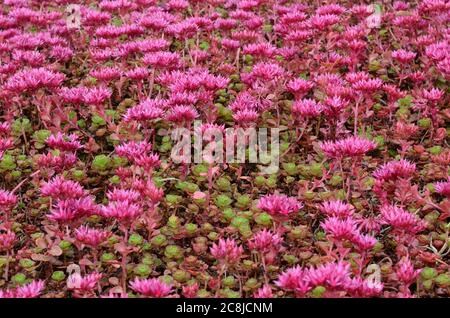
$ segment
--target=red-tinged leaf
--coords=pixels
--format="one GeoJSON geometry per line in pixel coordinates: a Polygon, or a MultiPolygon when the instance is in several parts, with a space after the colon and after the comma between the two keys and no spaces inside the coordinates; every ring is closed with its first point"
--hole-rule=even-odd
{"type": "Polygon", "coordinates": [[[117,252],[122,253],[127,253],[128,251],[128,247],[123,243],[116,243],[115,245],[114,243],[114,248],[117,252]]]}
{"type": "Polygon", "coordinates": [[[32,254],[31,255],[31,259],[35,261],[46,262],[48,262],[50,260],[50,256],[41,254],[34,253],[32,254]]]}
{"type": "Polygon", "coordinates": [[[81,265],[86,266],[90,266],[94,265],[93,262],[92,262],[89,260],[85,258],[84,258],[80,260],[79,263],[81,265]]]}
{"type": "Polygon", "coordinates": [[[60,266],[62,265],[65,264],[56,258],[52,256],[50,256],[49,259],[49,263],[53,264],[51,265],[60,266]]]}
{"type": "Polygon", "coordinates": [[[95,141],[92,137],[90,137],[88,142],[84,145],[84,149],[88,152],[90,153],[94,153],[98,151],[100,148],[100,147],[95,141]]]}
{"type": "Polygon", "coordinates": [[[63,253],[62,249],[59,246],[55,245],[51,247],[52,248],[48,250],[48,253],[53,256],[59,256],[63,254],[63,253]]]}
{"type": "Polygon", "coordinates": [[[46,240],[43,238],[37,238],[35,241],[37,247],[42,248],[47,248],[48,245],[46,240]]]}
{"type": "Polygon", "coordinates": [[[120,282],[118,278],[116,277],[110,277],[108,280],[111,285],[118,285],[120,282]]]}

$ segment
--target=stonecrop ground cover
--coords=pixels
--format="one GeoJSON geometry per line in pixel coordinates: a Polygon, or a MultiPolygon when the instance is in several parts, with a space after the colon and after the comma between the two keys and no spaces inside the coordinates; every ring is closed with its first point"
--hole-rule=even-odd
{"type": "Polygon", "coordinates": [[[443,0],[404,1],[160,0],[67,1],[63,0],[3,0],[0,9],[0,297],[261,297],[450,297],[450,147],[450,112],[448,95],[450,75],[450,2],[443,0]],[[238,139],[249,144],[253,134],[240,134],[264,128],[279,138],[244,151],[248,158],[255,149],[258,161],[226,160],[217,154],[238,139]],[[273,150],[277,164],[267,171],[261,149],[273,150]],[[200,161],[191,158],[200,145],[200,161]]]}

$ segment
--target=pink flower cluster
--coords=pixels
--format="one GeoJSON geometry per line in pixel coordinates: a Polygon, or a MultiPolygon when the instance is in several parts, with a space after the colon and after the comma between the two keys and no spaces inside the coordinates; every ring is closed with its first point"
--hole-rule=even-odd
{"type": "Polygon", "coordinates": [[[0,285],[0,298],[63,297],[229,298],[242,297],[449,297],[450,150],[448,146],[450,117],[448,89],[450,78],[449,1],[441,0],[369,2],[365,1],[171,0],[112,0],[90,1],[45,1],[5,0],[0,5],[0,285]],[[231,132],[223,146],[244,155],[245,162],[221,157],[219,136],[231,132]],[[258,153],[256,163],[252,152],[236,145],[243,140],[258,153]],[[195,160],[178,162],[180,154],[195,160]],[[270,165],[265,160],[269,151],[274,156],[270,165]],[[262,139],[265,128],[273,141],[262,139]],[[256,132],[257,144],[249,138],[256,132]]]}
{"type": "Polygon", "coordinates": [[[383,284],[379,282],[368,280],[364,280],[360,277],[351,277],[350,264],[345,262],[338,262],[320,265],[316,268],[311,268],[303,269],[299,267],[294,267],[287,270],[281,274],[275,284],[284,289],[292,291],[298,296],[303,296],[312,289],[317,286],[324,286],[330,295],[337,295],[341,292],[347,293],[349,296],[360,297],[371,297],[379,295],[383,288],[383,284]]]}
{"type": "Polygon", "coordinates": [[[273,194],[271,195],[267,195],[261,198],[258,203],[257,207],[262,210],[272,215],[277,216],[277,215],[282,216],[287,216],[292,213],[299,211],[303,206],[296,198],[286,196],[286,195],[273,194]]]}

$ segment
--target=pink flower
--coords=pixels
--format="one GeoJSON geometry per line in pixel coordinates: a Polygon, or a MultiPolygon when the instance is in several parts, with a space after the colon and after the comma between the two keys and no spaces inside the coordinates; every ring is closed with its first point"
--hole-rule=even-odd
{"type": "Polygon", "coordinates": [[[147,181],[139,180],[134,180],[132,185],[133,189],[140,192],[141,196],[147,198],[154,204],[155,204],[161,200],[164,195],[164,193],[163,189],[156,186],[152,180],[145,180],[147,181]]]}
{"type": "Polygon", "coordinates": [[[157,69],[176,69],[182,66],[183,63],[181,59],[179,54],[175,52],[156,52],[147,54],[143,57],[143,61],[145,65],[151,66],[157,69]]]}
{"type": "Polygon", "coordinates": [[[397,161],[391,161],[379,167],[373,174],[374,178],[384,181],[395,180],[399,178],[410,178],[416,171],[416,166],[415,164],[403,159],[397,161]]]}
{"type": "Polygon", "coordinates": [[[9,230],[5,231],[7,232],[1,233],[0,231],[0,251],[6,251],[12,248],[15,242],[16,238],[16,237],[15,233],[9,230]]]}
{"type": "Polygon", "coordinates": [[[107,198],[111,201],[127,201],[131,202],[136,203],[140,200],[141,196],[142,195],[138,192],[133,190],[129,190],[123,189],[115,188],[111,191],[108,191],[106,195],[107,195],[107,198]]]}
{"type": "Polygon", "coordinates": [[[57,176],[50,181],[43,184],[41,188],[41,192],[43,196],[49,196],[55,199],[63,199],[76,198],[85,195],[85,192],[81,185],[77,182],[69,180],[67,180],[62,176],[57,176]]]}
{"type": "Polygon", "coordinates": [[[425,55],[430,58],[434,60],[439,61],[445,59],[448,55],[449,48],[450,46],[447,41],[442,41],[440,42],[434,43],[426,47],[425,51],[425,55]]]}
{"type": "Polygon", "coordinates": [[[60,86],[65,79],[65,75],[61,73],[57,73],[49,70],[45,68],[34,68],[30,69],[24,69],[18,72],[9,78],[4,86],[4,89],[17,93],[20,93],[26,91],[32,91],[37,90],[43,88],[54,89],[60,86]]]}
{"type": "Polygon", "coordinates": [[[13,148],[14,144],[14,141],[10,138],[0,138],[0,161],[3,156],[4,152],[9,149],[13,148]]]}
{"type": "Polygon", "coordinates": [[[198,127],[196,127],[197,131],[196,132],[203,134],[205,140],[206,139],[212,138],[217,135],[223,135],[223,134],[225,130],[225,125],[212,124],[210,123],[205,123],[198,127]]]}
{"type": "Polygon", "coordinates": [[[424,72],[420,71],[416,71],[409,74],[408,73],[408,78],[409,78],[416,84],[423,82],[426,78],[426,74],[424,72]]]}
{"type": "Polygon", "coordinates": [[[379,296],[383,290],[384,285],[383,283],[368,279],[364,280],[360,277],[356,277],[351,280],[351,286],[348,288],[353,297],[372,297],[379,296]]]}
{"type": "Polygon", "coordinates": [[[175,20],[175,16],[167,12],[161,11],[158,11],[154,12],[149,12],[148,14],[141,18],[140,23],[140,24],[146,28],[151,29],[157,31],[159,31],[163,29],[173,22],[175,20]]]}
{"type": "MultiPolygon", "coordinates": [[[[90,53],[91,56],[94,61],[99,62],[103,62],[113,58],[118,54],[113,50],[109,48],[106,49],[102,50],[91,50],[90,53]]],[[[90,100],[92,100],[94,97],[95,96],[91,96],[90,100]]]]}
{"type": "Polygon", "coordinates": [[[402,16],[398,16],[393,19],[392,24],[399,27],[406,28],[412,28],[417,27],[420,22],[421,22],[422,18],[416,13],[417,14],[406,15],[402,16]]]}
{"type": "Polygon", "coordinates": [[[28,284],[15,288],[17,289],[2,291],[0,289],[0,298],[37,298],[42,292],[45,287],[44,281],[40,280],[36,280],[29,283],[28,284]]]}
{"type": "Polygon", "coordinates": [[[264,229],[254,235],[252,239],[248,241],[248,245],[250,249],[258,251],[262,253],[266,253],[272,251],[278,252],[281,247],[283,242],[283,238],[276,234],[266,229],[264,229]]]}
{"type": "Polygon", "coordinates": [[[87,26],[98,25],[104,24],[109,22],[111,16],[109,13],[105,12],[101,12],[94,10],[88,9],[84,9],[86,10],[82,10],[82,24],[87,26]]]}
{"type": "Polygon", "coordinates": [[[285,6],[286,7],[279,7],[278,9],[281,16],[280,22],[284,24],[291,24],[301,22],[307,19],[307,17],[306,13],[302,12],[306,10],[308,8],[300,8],[296,7],[294,8],[293,6],[289,7],[285,6]]]}
{"type": "Polygon", "coordinates": [[[198,25],[194,21],[186,19],[178,23],[174,23],[169,25],[167,28],[167,32],[175,37],[175,38],[180,39],[185,39],[193,37],[198,31],[199,29],[198,25]]]}
{"type": "Polygon", "coordinates": [[[236,27],[237,23],[238,23],[235,19],[229,18],[225,19],[223,18],[219,18],[214,21],[214,26],[216,29],[224,31],[225,30],[230,30],[236,27]]]}
{"type": "Polygon", "coordinates": [[[286,87],[289,92],[293,93],[296,98],[298,99],[300,98],[307,93],[314,87],[314,83],[310,81],[302,79],[303,78],[297,78],[287,83],[286,87]]]}
{"type": "Polygon", "coordinates": [[[135,68],[130,70],[125,73],[125,76],[128,78],[135,80],[143,80],[147,78],[148,78],[149,72],[147,68],[143,67],[137,67],[135,68]]]}
{"type": "Polygon", "coordinates": [[[255,65],[250,73],[246,73],[242,74],[243,81],[247,83],[253,83],[258,79],[265,82],[272,81],[276,80],[282,76],[285,72],[283,68],[277,64],[271,63],[260,62],[255,65]]]}
{"type": "Polygon", "coordinates": [[[349,263],[343,261],[339,261],[341,262],[323,264],[314,269],[310,269],[308,272],[308,276],[310,281],[313,286],[321,285],[326,287],[331,290],[345,290],[351,285],[350,270],[351,268],[349,263]]]}
{"type": "Polygon", "coordinates": [[[257,110],[259,109],[259,105],[258,100],[249,93],[247,92],[243,92],[238,94],[235,100],[230,104],[229,108],[234,112],[248,110],[257,110]]]}
{"type": "Polygon", "coordinates": [[[81,86],[79,87],[74,87],[70,88],[66,87],[61,87],[63,88],[59,89],[58,94],[65,102],[75,104],[80,104],[84,101],[84,97],[87,92],[88,92],[88,88],[81,86]]]}
{"type": "Polygon", "coordinates": [[[93,272],[93,273],[86,275],[83,277],[78,273],[73,274],[68,277],[67,282],[67,288],[70,290],[81,291],[85,292],[94,290],[102,277],[102,274],[97,272],[93,272]]]}
{"type": "Polygon", "coordinates": [[[10,123],[6,122],[1,122],[0,125],[0,134],[4,134],[6,135],[10,133],[11,126],[10,123]]]}
{"type": "Polygon", "coordinates": [[[253,110],[240,110],[233,114],[233,118],[236,123],[241,126],[243,126],[248,125],[252,123],[256,123],[259,117],[259,113],[253,110]]]}
{"type": "Polygon", "coordinates": [[[167,3],[167,8],[170,10],[177,10],[181,11],[188,8],[189,6],[189,2],[185,0],[169,0],[167,3]]]}
{"type": "Polygon", "coordinates": [[[15,298],[14,291],[12,290],[8,290],[8,289],[6,290],[0,290],[0,299],[15,298]]]}
{"type": "Polygon", "coordinates": [[[2,211],[6,211],[11,209],[16,205],[18,198],[17,200],[17,196],[9,191],[0,189],[0,210],[2,211]]]}
{"type": "Polygon", "coordinates": [[[373,236],[367,235],[358,234],[353,238],[352,243],[354,243],[359,251],[368,251],[372,249],[375,245],[377,242],[377,241],[373,236]]]}
{"type": "Polygon", "coordinates": [[[327,5],[323,5],[317,8],[316,13],[321,15],[326,14],[332,14],[339,15],[345,12],[346,10],[346,8],[337,4],[331,4],[327,5]]]}
{"type": "Polygon", "coordinates": [[[381,229],[381,222],[379,217],[365,217],[367,218],[358,219],[357,222],[359,226],[359,229],[363,231],[370,232],[379,233],[381,229]]]}
{"type": "Polygon", "coordinates": [[[198,100],[198,96],[195,94],[191,92],[184,91],[180,91],[178,92],[174,92],[170,95],[169,104],[173,105],[174,107],[178,106],[183,107],[187,107],[187,105],[191,104],[195,104],[198,100]]]}
{"type": "Polygon", "coordinates": [[[384,223],[392,226],[396,230],[404,231],[412,234],[416,234],[426,228],[426,223],[417,216],[399,207],[391,205],[384,205],[380,210],[384,223]]]}
{"type": "Polygon", "coordinates": [[[256,298],[273,298],[273,294],[271,286],[266,284],[267,285],[265,285],[257,290],[254,294],[253,297],[256,298]]]}
{"type": "Polygon", "coordinates": [[[49,153],[41,155],[38,160],[39,167],[46,168],[51,168],[58,172],[71,167],[78,161],[76,154],[72,153],[66,153],[62,152],[57,155],[52,154],[54,153],[49,152],[49,153]]]}
{"type": "Polygon", "coordinates": [[[142,208],[137,204],[126,201],[117,201],[113,202],[110,202],[107,206],[103,207],[102,211],[102,215],[105,217],[114,218],[118,219],[121,223],[129,223],[131,222],[142,214],[142,208]]]}
{"type": "Polygon", "coordinates": [[[367,72],[359,71],[361,72],[350,72],[345,75],[345,80],[351,84],[355,84],[357,82],[361,81],[365,81],[369,80],[370,76],[367,72]]]}
{"type": "Polygon", "coordinates": [[[443,61],[438,62],[437,67],[440,72],[444,74],[443,75],[447,78],[450,77],[450,56],[449,56],[442,60],[443,61]]]}
{"type": "Polygon", "coordinates": [[[440,194],[447,197],[448,198],[450,198],[450,178],[448,181],[438,182],[434,184],[435,188],[435,191],[440,194]]]}
{"type": "Polygon", "coordinates": [[[320,211],[328,216],[340,217],[341,218],[346,218],[350,216],[354,213],[355,210],[353,206],[340,200],[332,200],[321,203],[318,207],[320,211]]]}
{"type": "Polygon", "coordinates": [[[313,36],[314,33],[310,30],[290,30],[286,37],[285,36],[286,41],[296,43],[303,42],[309,39],[313,36]]]}
{"type": "Polygon", "coordinates": [[[107,82],[113,80],[118,79],[121,77],[121,73],[120,69],[113,67],[104,67],[94,70],[90,71],[89,75],[100,81],[107,82]]]}
{"type": "Polygon", "coordinates": [[[416,57],[416,53],[402,49],[391,52],[393,53],[392,54],[392,57],[397,60],[401,63],[406,64],[411,62],[416,57]]]}
{"type": "Polygon", "coordinates": [[[125,144],[116,147],[116,153],[120,156],[126,158],[138,166],[142,167],[146,171],[152,171],[156,166],[157,168],[160,164],[159,154],[145,154],[151,150],[151,144],[145,141],[139,142],[137,143],[132,141],[125,144]]]}
{"type": "Polygon", "coordinates": [[[444,0],[423,0],[419,5],[419,10],[422,12],[430,14],[440,14],[440,13],[448,8],[448,3],[444,0]]]}
{"type": "Polygon", "coordinates": [[[83,101],[88,105],[90,105],[97,106],[102,104],[111,97],[112,93],[110,89],[105,87],[95,87],[91,88],[88,88],[83,97],[83,101]]]}
{"type": "Polygon", "coordinates": [[[321,223],[322,228],[336,240],[353,240],[359,233],[356,222],[352,218],[341,219],[337,217],[328,217],[325,221],[321,223]]]}
{"type": "Polygon", "coordinates": [[[326,115],[333,116],[335,117],[341,114],[344,109],[349,105],[348,101],[344,99],[339,96],[334,96],[325,100],[325,105],[324,110],[326,115]]]}
{"type": "Polygon", "coordinates": [[[345,157],[361,157],[366,153],[376,148],[376,143],[372,141],[358,137],[352,137],[336,141],[327,141],[320,143],[320,149],[324,152],[327,157],[339,159],[345,157]]]}
{"type": "Polygon", "coordinates": [[[249,44],[243,47],[243,54],[247,54],[255,56],[266,57],[271,57],[274,53],[276,49],[276,48],[271,45],[271,44],[263,42],[264,43],[259,43],[249,44]]]}
{"type": "Polygon", "coordinates": [[[166,115],[166,119],[172,122],[179,123],[189,123],[199,116],[198,112],[192,107],[191,106],[187,106],[179,105],[181,106],[176,106],[172,108],[170,112],[166,115]]]}
{"type": "Polygon", "coordinates": [[[54,149],[57,149],[61,151],[65,151],[72,152],[76,151],[82,147],[79,141],[78,140],[79,137],[75,134],[65,135],[60,132],[59,132],[55,135],[51,135],[51,136],[47,138],[46,142],[48,146],[54,149]]]}
{"type": "Polygon", "coordinates": [[[323,105],[311,99],[304,99],[299,101],[295,101],[292,107],[292,112],[293,114],[301,119],[306,118],[314,117],[318,117],[321,113],[323,109],[323,105]]]}
{"type": "Polygon", "coordinates": [[[272,215],[282,215],[286,216],[299,210],[304,206],[301,203],[296,200],[298,199],[291,197],[287,197],[286,195],[270,194],[272,195],[267,195],[261,198],[260,199],[257,206],[260,209],[272,215]]]}
{"type": "Polygon", "coordinates": [[[222,47],[226,48],[224,49],[232,50],[236,49],[240,47],[240,42],[238,41],[226,38],[223,38],[221,42],[222,47]]]}
{"type": "Polygon", "coordinates": [[[33,51],[24,51],[18,50],[20,51],[14,51],[12,55],[14,61],[16,61],[22,63],[26,65],[27,64],[33,67],[36,67],[41,66],[44,64],[45,58],[41,53],[33,51]]]}
{"type": "Polygon", "coordinates": [[[152,144],[146,141],[134,142],[136,141],[131,141],[118,146],[116,146],[115,150],[117,155],[121,157],[124,157],[133,162],[134,162],[135,158],[136,158],[141,155],[150,152],[152,149],[152,144]]]}
{"type": "Polygon", "coordinates": [[[398,279],[402,282],[407,286],[408,286],[413,283],[413,282],[417,277],[420,274],[421,270],[414,270],[414,267],[410,259],[406,257],[403,257],[397,265],[396,274],[398,279]]]}
{"type": "Polygon", "coordinates": [[[99,6],[102,10],[111,12],[118,11],[125,11],[123,12],[129,11],[133,9],[136,9],[136,4],[128,0],[114,1],[109,0],[99,1],[99,6]]]}
{"type": "Polygon", "coordinates": [[[378,79],[372,79],[362,80],[358,81],[352,85],[353,88],[367,94],[369,94],[373,93],[382,87],[383,83],[382,80],[378,79]]]}
{"type": "Polygon", "coordinates": [[[213,243],[212,247],[210,248],[210,252],[216,259],[225,261],[225,262],[230,264],[238,261],[241,257],[244,251],[242,246],[237,245],[236,241],[232,239],[219,239],[219,243],[213,243]]]}
{"type": "Polygon", "coordinates": [[[35,298],[39,296],[43,290],[45,286],[43,281],[41,280],[37,280],[39,281],[33,281],[30,283],[23,286],[17,288],[15,292],[17,298],[35,298]]]}
{"type": "Polygon", "coordinates": [[[317,14],[310,19],[313,26],[318,29],[320,30],[324,30],[329,27],[339,22],[340,18],[336,15],[332,14],[326,14],[320,15],[322,14],[317,14]]]}
{"type": "Polygon", "coordinates": [[[111,234],[111,232],[92,228],[90,228],[87,226],[82,226],[75,230],[75,238],[80,242],[84,244],[92,247],[96,247],[107,240],[111,234]]]}
{"type": "Polygon", "coordinates": [[[135,280],[130,283],[130,288],[139,293],[148,297],[157,298],[163,298],[169,295],[172,291],[172,286],[167,284],[163,282],[157,278],[147,279],[143,279],[135,278],[135,280]]]}
{"type": "Polygon", "coordinates": [[[57,222],[68,222],[81,217],[89,216],[97,214],[100,212],[99,207],[93,202],[93,197],[89,196],[85,196],[78,198],[56,199],[56,204],[54,204],[50,212],[51,213],[46,216],[50,219],[57,222]]]}
{"type": "Polygon", "coordinates": [[[312,289],[313,286],[310,283],[309,274],[309,270],[303,270],[300,266],[296,266],[288,269],[281,274],[279,276],[277,281],[275,281],[275,285],[281,288],[288,290],[294,291],[302,296],[312,289]]]}
{"type": "Polygon", "coordinates": [[[394,1],[393,6],[394,10],[398,10],[396,11],[403,10],[408,10],[409,8],[409,4],[405,2],[401,1],[394,1]]]}
{"type": "Polygon", "coordinates": [[[444,93],[442,90],[435,88],[433,88],[429,90],[423,90],[422,94],[424,98],[432,102],[437,102],[442,99],[443,95],[444,97],[444,93]]]}
{"type": "Polygon", "coordinates": [[[159,166],[161,162],[158,154],[151,154],[147,155],[140,155],[134,159],[134,163],[138,166],[142,167],[145,171],[150,171],[155,168],[159,166]]]}
{"type": "Polygon", "coordinates": [[[134,120],[143,122],[157,119],[163,117],[164,112],[161,107],[162,106],[160,101],[151,100],[147,100],[133,107],[129,108],[124,116],[124,121],[129,122],[134,120]]]}

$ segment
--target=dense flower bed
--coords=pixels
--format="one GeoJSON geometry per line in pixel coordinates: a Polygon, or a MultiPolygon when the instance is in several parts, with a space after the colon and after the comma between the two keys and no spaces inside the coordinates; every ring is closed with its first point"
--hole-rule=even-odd
{"type": "Polygon", "coordinates": [[[90,1],[3,0],[0,9],[0,297],[448,297],[450,293],[450,170],[448,84],[450,77],[449,31],[450,3],[444,0],[396,1],[368,5],[361,1],[210,0],[120,0],[90,1]],[[216,162],[209,156],[201,163],[177,162],[172,155],[176,141],[170,137],[175,128],[194,130],[195,121],[202,121],[196,129],[204,133],[232,128],[279,128],[279,168],[268,174],[263,163],[216,162]]]}

